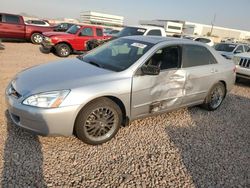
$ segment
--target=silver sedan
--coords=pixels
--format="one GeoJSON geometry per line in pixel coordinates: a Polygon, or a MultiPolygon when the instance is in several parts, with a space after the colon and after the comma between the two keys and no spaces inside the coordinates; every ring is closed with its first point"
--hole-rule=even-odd
{"type": "Polygon", "coordinates": [[[6,99],[8,106],[8,110],[13,121],[17,125],[42,135],[71,135],[75,133],[78,138],[89,144],[101,144],[113,138],[121,126],[135,119],[157,114],[188,106],[200,105],[209,110],[215,110],[220,106],[227,93],[231,90],[235,80],[235,65],[227,61],[213,49],[204,44],[188,40],[171,38],[155,37],[132,36],[114,40],[93,50],[88,53],[77,58],[64,60],[34,67],[17,74],[6,89],[6,99]]]}

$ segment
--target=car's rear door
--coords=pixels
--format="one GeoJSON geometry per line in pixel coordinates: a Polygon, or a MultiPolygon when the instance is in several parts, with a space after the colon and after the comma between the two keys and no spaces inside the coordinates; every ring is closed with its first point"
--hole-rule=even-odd
{"type": "Polygon", "coordinates": [[[180,69],[181,55],[181,46],[168,46],[157,50],[150,58],[146,60],[145,65],[151,64],[152,65],[157,65],[161,64],[161,70],[159,75],[144,75],[140,73],[140,69],[138,69],[137,73],[134,75],[132,85],[132,91],[131,98],[132,96],[131,107],[131,117],[136,118],[144,116],[150,114],[178,108],[182,104],[183,89],[185,81],[186,72],[180,69]]]}
{"type": "Polygon", "coordinates": [[[23,39],[25,35],[25,26],[22,21],[20,17],[15,15],[2,14],[1,16],[2,22],[0,22],[0,38],[8,38],[23,39]]]}
{"type": "Polygon", "coordinates": [[[217,76],[219,74],[218,65],[215,59],[211,53],[206,47],[197,45],[183,45],[182,62],[182,68],[186,73],[186,79],[183,90],[184,94],[182,102],[183,105],[191,105],[201,103],[203,102],[209,90],[218,79],[217,76]]]}

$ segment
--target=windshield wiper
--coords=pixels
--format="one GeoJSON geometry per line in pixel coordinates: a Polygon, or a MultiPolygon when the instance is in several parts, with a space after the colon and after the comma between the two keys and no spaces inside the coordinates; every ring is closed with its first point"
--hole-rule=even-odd
{"type": "Polygon", "coordinates": [[[84,56],[85,55],[81,55],[77,56],[78,59],[82,61],[90,64],[100,68],[103,68],[101,65],[95,62],[91,61],[85,61],[83,60],[84,56]]]}
{"type": "Polygon", "coordinates": [[[103,67],[99,64],[95,62],[91,61],[89,62],[88,63],[97,67],[101,68],[103,67]]]}

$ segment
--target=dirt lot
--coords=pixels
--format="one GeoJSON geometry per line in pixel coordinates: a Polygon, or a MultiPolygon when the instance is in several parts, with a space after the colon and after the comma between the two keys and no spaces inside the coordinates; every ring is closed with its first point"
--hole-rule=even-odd
{"type": "Polygon", "coordinates": [[[31,134],[13,125],[8,117],[4,100],[4,91],[8,83],[16,73],[28,67],[44,63],[53,60],[60,59],[52,54],[46,55],[39,52],[39,47],[28,43],[5,43],[6,47],[5,51],[0,52],[0,163],[0,187],[72,187],[175,187],[250,187],[250,84],[245,81],[236,85],[227,97],[221,107],[216,112],[208,112],[197,107],[180,110],[158,116],[132,122],[129,126],[121,129],[116,137],[109,142],[100,146],[92,146],[84,144],[74,137],[42,137],[31,134]]]}

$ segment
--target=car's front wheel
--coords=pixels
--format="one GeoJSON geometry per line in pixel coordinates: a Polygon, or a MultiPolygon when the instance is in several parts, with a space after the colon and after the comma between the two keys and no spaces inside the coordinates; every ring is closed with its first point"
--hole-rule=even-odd
{"type": "Polygon", "coordinates": [[[118,131],[120,127],[122,120],[122,113],[120,107],[115,103],[111,100],[107,98],[100,98],[98,99],[93,101],[86,105],[81,111],[78,115],[76,120],[75,127],[75,132],[77,137],[84,142],[88,144],[95,145],[104,143],[108,141],[114,137],[118,131]]]}
{"type": "Polygon", "coordinates": [[[222,102],[224,99],[226,94],[226,90],[225,86],[222,82],[218,82],[220,83],[215,84],[211,89],[208,94],[208,95],[205,100],[204,104],[202,106],[207,109],[207,110],[212,111],[216,110],[222,103],[222,102]]]}
{"type": "Polygon", "coordinates": [[[71,51],[71,49],[69,45],[63,43],[61,44],[56,45],[55,50],[56,48],[56,54],[60,57],[68,57],[70,55],[71,51]]]}

